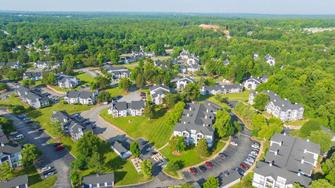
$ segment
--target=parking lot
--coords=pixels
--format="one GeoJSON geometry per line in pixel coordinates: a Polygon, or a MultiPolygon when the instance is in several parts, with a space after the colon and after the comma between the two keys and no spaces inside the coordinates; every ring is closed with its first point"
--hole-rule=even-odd
{"type": "Polygon", "coordinates": [[[219,176],[222,172],[240,167],[240,163],[246,159],[252,150],[251,146],[253,142],[250,140],[249,133],[247,130],[241,132],[230,140],[235,144],[230,144],[223,152],[218,155],[213,159],[209,161],[214,166],[209,167],[204,164],[197,167],[193,170],[188,169],[182,172],[186,181],[190,182],[198,180],[202,178],[206,178],[210,176],[215,176],[215,177],[219,176]]]}

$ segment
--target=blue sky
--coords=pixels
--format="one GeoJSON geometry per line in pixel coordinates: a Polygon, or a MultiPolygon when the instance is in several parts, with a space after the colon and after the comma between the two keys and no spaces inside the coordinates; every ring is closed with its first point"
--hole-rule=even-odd
{"type": "Polygon", "coordinates": [[[335,14],[335,0],[0,0],[0,10],[38,11],[93,11],[128,12],[190,12],[213,13],[246,13],[269,14],[335,14]]]}

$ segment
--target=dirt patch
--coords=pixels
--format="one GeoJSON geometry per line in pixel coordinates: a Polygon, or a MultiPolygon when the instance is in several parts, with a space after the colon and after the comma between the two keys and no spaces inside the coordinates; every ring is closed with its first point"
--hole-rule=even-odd
{"type": "Polygon", "coordinates": [[[199,27],[203,29],[209,30],[213,30],[217,32],[217,31],[221,30],[221,27],[219,25],[207,24],[200,24],[199,27]]]}

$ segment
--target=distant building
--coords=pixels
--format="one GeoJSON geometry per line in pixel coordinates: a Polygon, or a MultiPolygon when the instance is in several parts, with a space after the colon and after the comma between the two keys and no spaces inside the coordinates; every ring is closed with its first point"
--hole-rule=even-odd
{"type": "Polygon", "coordinates": [[[24,73],[23,74],[23,79],[26,80],[30,80],[35,81],[42,80],[43,78],[43,73],[41,72],[36,72],[28,71],[24,73]]]}
{"type": "Polygon", "coordinates": [[[182,91],[189,83],[194,83],[196,82],[192,79],[194,78],[188,77],[184,77],[180,78],[177,78],[171,81],[176,84],[176,87],[178,91],[182,91]]]}
{"type": "Polygon", "coordinates": [[[188,103],[182,115],[180,122],[176,126],[173,133],[174,136],[179,136],[184,137],[187,144],[193,144],[197,145],[198,141],[205,138],[210,148],[213,144],[214,138],[214,128],[212,127],[215,122],[216,118],[216,111],[222,108],[217,105],[210,102],[207,102],[199,104],[192,103],[188,103]]]}
{"type": "Polygon", "coordinates": [[[51,121],[59,123],[64,133],[65,134],[69,134],[73,140],[77,140],[81,138],[84,134],[86,132],[92,132],[92,123],[85,119],[82,119],[82,121],[76,119],[68,114],[67,112],[63,111],[54,111],[51,117],[51,121]]]}
{"type": "Polygon", "coordinates": [[[274,66],[276,63],[275,59],[269,54],[268,53],[265,57],[265,59],[266,63],[270,65],[270,66],[274,66]]]}
{"type": "Polygon", "coordinates": [[[97,94],[95,92],[83,91],[69,91],[68,93],[67,91],[65,98],[64,96],[64,101],[70,104],[76,104],[91,105],[95,104],[96,100],[96,98],[97,94]]]}
{"type": "Polygon", "coordinates": [[[126,67],[114,66],[107,64],[103,66],[103,69],[111,75],[112,79],[112,84],[118,83],[121,78],[129,78],[130,74],[130,72],[126,67]]]}
{"type": "Polygon", "coordinates": [[[21,100],[30,106],[37,109],[38,108],[42,108],[50,105],[50,103],[49,99],[45,96],[35,92],[30,91],[28,88],[20,86],[16,90],[17,95],[19,96],[21,100]]]}
{"type": "Polygon", "coordinates": [[[144,112],[145,105],[145,101],[141,100],[139,101],[131,101],[130,103],[124,102],[113,102],[111,106],[108,110],[108,114],[110,114],[114,117],[118,117],[135,116],[142,116],[144,112]]]}
{"type": "Polygon", "coordinates": [[[18,62],[0,62],[0,68],[6,68],[4,67],[12,69],[17,69],[21,68],[21,64],[18,62]]]}
{"type": "Polygon", "coordinates": [[[206,95],[211,94],[209,95],[224,94],[235,93],[239,93],[243,91],[243,86],[241,84],[237,84],[223,85],[217,84],[213,86],[202,86],[200,89],[201,96],[202,95],[206,95]]]}
{"type": "MultiPolygon", "coordinates": [[[[296,103],[292,104],[289,100],[285,98],[284,100],[279,96],[271,91],[266,91],[261,92],[268,95],[270,99],[269,103],[265,106],[266,112],[267,112],[280,119],[283,121],[294,121],[298,120],[303,119],[304,109],[304,107],[296,103]]],[[[255,96],[259,93],[255,92],[251,92],[249,96],[249,104],[254,104],[254,100],[255,96]]]]}
{"type": "MultiPolygon", "coordinates": [[[[0,126],[0,164],[5,163],[3,162],[8,162],[11,167],[14,168],[21,166],[21,158],[22,160],[21,151],[21,147],[18,145],[10,143],[6,135],[5,135],[0,126]]],[[[1,186],[1,182],[0,184],[1,186]]]]}
{"type": "Polygon", "coordinates": [[[64,88],[68,89],[77,87],[80,84],[80,80],[79,80],[75,77],[67,75],[62,75],[64,74],[60,75],[59,75],[57,79],[58,79],[57,83],[60,88],[64,88]]]}
{"type": "Polygon", "coordinates": [[[51,63],[47,62],[37,61],[39,62],[35,62],[34,65],[35,68],[45,70],[45,69],[49,69],[50,64],[51,63]]]}
{"type": "Polygon", "coordinates": [[[177,63],[181,65],[181,72],[184,73],[192,73],[196,72],[200,70],[200,62],[199,58],[194,55],[195,54],[190,54],[188,50],[183,49],[183,50],[180,54],[176,61],[177,63]]]}
{"type": "Polygon", "coordinates": [[[83,182],[82,180],[83,186],[81,187],[86,188],[93,188],[97,187],[102,188],[107,188],[114,187],[115,178],[114,177],[114,173],[111,173],[107,174],[101,174],[103,175],[95,174],[83,177],[83,182]]]}
{"type": "Polygon", "coordinates": [[[150,87],[150,92],[151,98],[154,104],[158,105],[163,104],[163,99],[166,97],[167,93],[170,93],[170,89],[168,87],[162,86],[154,86],[150,87]]]}
{"type": "Polygon", "coordinates": [[[268,78],[267,80],[267,76],[257,77],[253,77],[251,76],[250,78],[246,80],[243,84],[245,89],[250,90],[255,90],[259,84],[267,82],[268,78]]]}
{"type": "Polygon", "coordinates": [[[252,184],[253,186],[258,188],[277,187],[293,187],[294,184],[297,183],[305,187],[308,187],[311,181],[312,170],[316,167],[318,158],[320,153],[320,146],[311,142],[308,140],[303,140],[299,138],[295,138],[291,136],[284,134],[280,134],[276,133],[270,140],[270,147],[267,153],[263,162],[258,162],[254,174],[252,184]]]}
{"type": "Polygon", "coordinates": [[[3,188],[28,188],[28,176],[26,175],[23,175],[15,177],[10,180],[0,182],[0,187],[3,188]]]}

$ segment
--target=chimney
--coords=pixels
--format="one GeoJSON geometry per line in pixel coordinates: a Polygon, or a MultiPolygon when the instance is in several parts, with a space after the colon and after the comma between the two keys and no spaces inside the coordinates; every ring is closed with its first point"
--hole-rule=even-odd
{"type": "Polygon", "coordinates": [[[189,115],[191,114],[187,113],[187,117],[191,116],[189,115]]]}
{"type": "Polygon", "coordinates": [[[208,119],[208,117],[209,116],[205,115],[205,119],[208,119]]]}
{"type": "Polygon", "coordinates": [[[192,107],[189,107],[189,111],[192,111],[192,107]]]}
{"type": "Polygon", "coordinates": [[[186,121],[184,121],[183,124],[186,124],[186,121]]]}
{"type": "Polygon", "coordinates": [[[308,139],[305,141],[310,142],[310,140],[308,139]]]}

